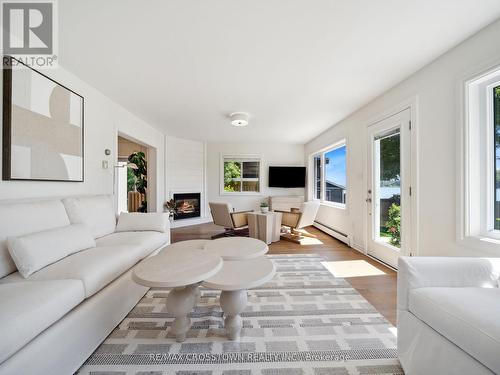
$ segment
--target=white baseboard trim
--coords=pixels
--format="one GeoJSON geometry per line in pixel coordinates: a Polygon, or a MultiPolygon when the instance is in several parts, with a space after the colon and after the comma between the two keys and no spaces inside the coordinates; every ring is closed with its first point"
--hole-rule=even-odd
{"type": "Polygon", "coordinates": [[[173,221],[171,228],[177,228],[195,225],[207,223],[212,222],[212,218],[210,217],[202,217],[198,218],[192,218],[173,221]]]}
{"type": "Polygon", "coordinates": [[[353,242],[352,241],[351,246],[352,248],[356,250],[365,255],[366,255],[366,251],[364,246],[353,242]]]}
{"type": "Polygon", "coordinates": [[[345,234],[337,231],[320,223],[316,222],[314,222],[313,226],[317,228],[335,238],[343,242],[349,246],[351,246],[349,237],[345,234]]]}

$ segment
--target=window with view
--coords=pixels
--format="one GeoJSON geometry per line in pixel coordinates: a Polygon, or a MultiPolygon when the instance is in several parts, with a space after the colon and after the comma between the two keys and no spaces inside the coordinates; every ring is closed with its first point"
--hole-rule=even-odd
{"type": "Polygon", "coordinates": [[[494,111],[494,120],[493,124],[494,128],[494,166],[495,164],[494,185],[495,199],[494,202],[495,207],[494,210],[494,226],[495,230],[500,230],[500,86],[498,86],[493,89],[494,111]]]}
{"type": "Polygon", "coordinates": [[[260,161],[256,159],[246,159],[224,158],[223,163],[223,189],[225,193],[255,193],[260,191],[260,161]]]}
{"type": "Polygon", "coordinates": [[[346,154],[347,150],[345,142],[335,147],[325,151],[320,154],[313,157],[314,169],[314,195],[315,199],[319,199],[324,202],[330,202],[335,204],[346,205],[346,154]]]}

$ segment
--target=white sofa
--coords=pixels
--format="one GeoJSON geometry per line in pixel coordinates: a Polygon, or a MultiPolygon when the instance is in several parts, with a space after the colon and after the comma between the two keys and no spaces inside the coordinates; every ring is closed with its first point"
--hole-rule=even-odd
{"type": "Polygon", "coordinates": [[[398,286],[397,297],[398,319],[398,350],[400,362],[407,375],[426,374],[475,375],[500,373],[500,291],[499,286],[500,258],[469,258],[401,257],[398,266],[398,286]]]}
{"type": "Polygon", "coordinates": [[[0,203],[0,374],[73,374],[88,357],[145,294],[148,288],[135,284],[131,278],[132,268],[144,258],[156,253],[159,249],[170,243],[170,232],[167,219],[162,231],[157,230],[126,231],[116,232],[116,219],[111,196],[89,196],[58,199],[0,203]],[[6,238],[68,226],[77,223],[84,223],[95,239],[96,246],[70,255],[33,273],[25,279],[17,270],[7,248],[6,238]]]}

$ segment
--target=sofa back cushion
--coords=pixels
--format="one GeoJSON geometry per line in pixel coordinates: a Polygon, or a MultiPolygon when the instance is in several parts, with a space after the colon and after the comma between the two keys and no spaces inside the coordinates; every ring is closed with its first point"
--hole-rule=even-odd
{"type": "Polygon", "coordinates": [[[60,200],[51,200],[47,201],[42,201],[26,203],[12,203],[0,204],[0,278],[16,271],[16,267],[14,262],[9,254],[6,241],[7,237],[24,235],[26,234],[68,225],[70,222],[64,206],[60,200]]]}
{"type": "Polygon", "coordinates": [[[86,225],[82,224],[74,224],[61,227],[33,233],[17,237],[7,237],[7,243],[10,254],[14,261],[20,274],[25,278],[46,266],[56,262],[61,259],[71,254],[96,246],[95,240],[86,225]]]}
{"type": "Polygon", "coordinates": [[[62,199],[70,220],[71,224],[85,224],[89,229],[94,237],[94,238],[98,238],[114,232],[116,227],[116,217],[111,196],[107,195],[96,195],[98,196],[73,197],[62,199]]]}

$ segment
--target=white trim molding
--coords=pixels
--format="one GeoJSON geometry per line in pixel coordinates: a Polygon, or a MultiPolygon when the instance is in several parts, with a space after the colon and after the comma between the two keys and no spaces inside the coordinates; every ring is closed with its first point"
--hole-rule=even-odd
{"type": "Polygon", "coordinates": [[[220,163],[219,186],[219,192],[220,196],[260,196],[264,194],[262,192],[263,188],[263,173],[262,156],[259,154],[228,154],[220,153],[220,163]],[[232,159],[242,161],[255,162],[259,162],[259,178],[258,176],[259,191],[255,192],[246,192],[242,191],[234,192],[228,192],[224,190],[224,159],[232,159]]]}
{"type": "Polygon", "coordinates": [[[344,137],[339,140],[308,155],[308,166],[309,164],[307,180],[308,182],[307,195],[312,200],[319,201],[321,205],[327,206],[343,210],[347,210],[349,205],[349,170],[349,151],[348,138],[344,137]],[[325,199],[325,188],[326,184],[325,173],[325,154],[330,151],[337,149],[345,146],[346,150],[345,164],[346,163],[345,171],[346,175],[345,198],[345,203],[332,202],[325,199]],[[320,198],[318,199],[315,193],[316,187],[314,158],[319,156],[321,159],[321,177],[320,175],[321,185],[320,198]]]}
{"type": "Polygon", "coordinates": [[[500,85],[500,64],[460,81],[460,116],[462,127],[458,137],[458,148],[460,155],[458,162],[458,171],[459,199],[457,213],[457,239],[460,245],[477,248],[498,255],[500,247],[500,231],[494,229],[494,212],[495,188],[494,184],[495,172],[494,132],[493,115],[493,88],[500,85]]]}

